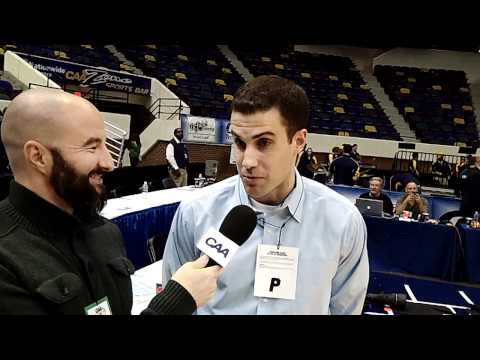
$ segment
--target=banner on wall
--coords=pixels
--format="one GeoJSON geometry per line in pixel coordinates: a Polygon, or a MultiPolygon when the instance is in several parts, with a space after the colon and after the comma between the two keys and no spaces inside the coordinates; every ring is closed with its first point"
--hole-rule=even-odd
{"type": "Polygon", "coordinates": [[[232,144],[232,136],[230,130],[230,122],[229,120],[195,116],[183,114],[181,116],[181,126],[183,130],[184,141],[189,142],[213,144],[229,145],[232,144]]]}
{"type": "Polygon", "coordinates": [[[151,79],[149,78],[107,69],[89,66],[66,61],[57,60],[38,56],[21,53],[16,53],[36,69],[57,83],[76,85],[95,88],[100,90],[125,92],[137,95],[150,95],[151,85],[151,79]]]}

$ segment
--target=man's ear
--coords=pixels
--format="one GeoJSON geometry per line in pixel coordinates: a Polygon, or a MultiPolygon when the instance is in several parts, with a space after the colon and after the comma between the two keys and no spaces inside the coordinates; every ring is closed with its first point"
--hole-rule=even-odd
{"type": "Polygon", "coordinates": [[[297,154],[298,154],[304,149],[306,142],[307,130],[305,129],[301,129],[295,133],[293,141],[294,141],[296,149],[297,154]]]}
{"type": "Polygon", "coordinates": [[[45,175],[48,175],[50,171],[51,157],[50,153],[46,147],[40,143],[34,140],[29,140],[24,144],[23,151],[26,162],[28,165],[36,169],[45,175]]]}

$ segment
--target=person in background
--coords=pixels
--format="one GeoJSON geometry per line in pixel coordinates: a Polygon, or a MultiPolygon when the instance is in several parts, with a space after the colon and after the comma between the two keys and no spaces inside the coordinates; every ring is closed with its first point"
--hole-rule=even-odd
{"type": "Polygon", "coordinates": [[[426,199],[419,195],[418,187],[416,183],[412,181],[407,184],[405,190],[405,195],[398,200],[396,204],[395,215],[401,215],[404,211],[408,211],[412,213],[412,218],[416,220],[418,217],[418,215],[425,214],[429,214],[428,203],[426,199]]]}
{"type": "Polygon", "coordinates": [[[361,159],[361,158],[358,152],[358,146],[359,145],[355,144],[353,146],[352,144],[352,149],[351,156],[353,159],[359,163],[361,159]]]}
{"type": "Polygon", "coordinates": [[[298,170],[301,175],[311,179],[313,179],[314,175],[314,171],[315,171],[318,165],[318,162],[313,152],[311,147],[308,147],[306,151],[303,151],[298,166],[298,170]]]}
{"type": "Polygon", "coordinates": [[[378,177],[372,177],[369,181],[369,191],[364,193],[359,196],[361,198],[368,199],[379,200],[383,201],[383,212],[393,216],[393,205],[391,200],[388,195],[387,195],[382,191],[384,183],[382,178],[378,177]]]}
{"type": "Polygon", "coordinates": [[[408,172],[412,175],[418,180],[420,180],[420,173],[418,169],[418,153],[414,153],[412,154],[412,158],[409,162],[408,168],[408,172]]]}
{"type": "Polygon", "coordinates": [[[168,165],[168,169],[170,177],[175,183],[178,187],[187,186],[188,182],[188,178],[187,167],[189,163],[189,158],[187,149],[184,143],[182,142],[183,138],[183,130],[180,128],[176,128],[174,131],[173,137],[170,142],[166,148],[166,160],[168,165]]]}
{"type": "Polygon", "coordinates": [[[480,211],[480,155],[469,158],[468,168],[462,171],[460,175],[461,187],[461,205],[460,210],[463,215],[467,217],[473,217],[475,211],[480,211]]]}
{"type": "Polygon", "coordinates": [[[468,157],[462,157],[453,168],[451,180],[451,186],[454,190],[455,194],[455,196],[460,197],[461,197],[461,182],[460,175],[468,166],[468,164],[472,156],[470,154],[466,156],[468,157]]]}
{"type": "Polygon", "coordinates": [[[342,151],[341,147],[337,146],[336,146],[334,147],[333,147],[331,152],[328,156],[328,166],[330,166],[333,161],[340,156],[341,156],[342,152],[342,151]]]}
{"type": "Polygon", "coordinates": [[[444,159],[443,155],[439,155],[436,162],[432,165],[432,175],[434,175],[434,180],[438,181],[440,185],[447,185],[451,175],[451,170],[450,166],[444,159]]]}
{"type": "Polygon", "coordinates": [[[138,143],[136,139],[137,138],[132,138],[129,143],[128,147],[127,148],[129,152],[130,164],[132,167],[136,167],[139,164],[140,160],[141,146],[138,140],[138,143]]]}
{"type": "Polygon", "coordinates": [[[332,162],[329,169],[330,173],[333,178],[333,183],[336,184],[353,186],[356,177],[358,173],[359,167],[358,163],[352,159],[351,154],[351,147],[349,144],[345,144],[343,150],[343,154],[332,162]]]}

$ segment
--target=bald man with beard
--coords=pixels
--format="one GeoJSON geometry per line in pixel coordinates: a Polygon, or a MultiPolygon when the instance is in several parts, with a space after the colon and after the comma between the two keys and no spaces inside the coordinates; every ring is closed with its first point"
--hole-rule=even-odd
{"type": "MultiPolygon", "coordinates": [[[[14,177],[10,187],[9,197],[0,203],[0,314],[131,314],[132,292],[130,276],[134,271],[133,266],[127,258],[121,233],[115,224],[98,215],[106,201],[102,175],[113,170],[113,162],[106,147],[104,124],[101,114],[89,101],[60,90],[44,89],[32,89],[19,94],[9,106],[1,125],[1,135],[14,177]]],[[[190,314],[212,297],[216,289],[216,281],[222,270],[217,266],[205,268],[209,258],[203,256],[179,269],[160,294],[154,297],[142,314],[190,314]]]]}

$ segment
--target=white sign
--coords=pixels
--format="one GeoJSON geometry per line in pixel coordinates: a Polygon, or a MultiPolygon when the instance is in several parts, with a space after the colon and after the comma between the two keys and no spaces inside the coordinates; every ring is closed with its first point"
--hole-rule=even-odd
{"type": "Polygon", "coordinates": [[[254,296],[259,297],[263,297],[295,300],[297,273],[299,249],[294,247],[279,247],[272,245],[258,245],[254,289],[254,296]]]}
{"type": "Polygon", "coordinates": [[[201,142],[218,143],[220,142],[218,138],[220,134],[217,134],[217,129],[216,120],[213,118],[189,116],[187,118],[187,127],[184,141],[189,142],[201,142]]]}

